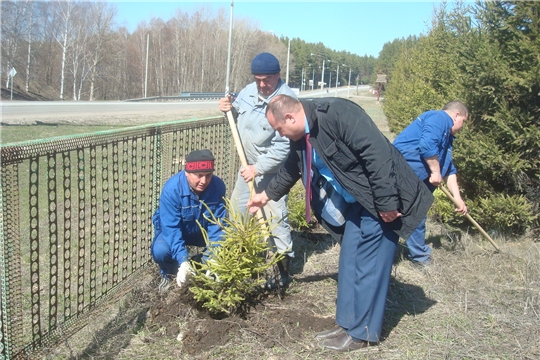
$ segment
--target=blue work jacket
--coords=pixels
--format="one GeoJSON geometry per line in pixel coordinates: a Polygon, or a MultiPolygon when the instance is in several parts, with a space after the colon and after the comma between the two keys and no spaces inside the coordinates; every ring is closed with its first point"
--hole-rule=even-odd
{"type": "Polygon", "coordinates": [[[197,194],[191,190],[185,172],[181,171],[169,179],[163,187],[158,208],[153,216],[154,232],[154,240],[159,237],[163,238],[170,247],[172,257],[180,264],[188,259],[188,252],[185,245],[202,246],[207,246],[197,221],[206,229],[210,241],[220,241],[223,233],[222,226],[210,223],[204,216],[211,218],[210,210],[218,220],[227,217],[224,199],[226,188],[224,182],[218,177],[214,175],[210,183],[203,193],[197,194]],[[203,204],[207,204],[209,211],[203,204]]]}
{"type": "Polygon", "coordinates": [[[432,110],[423,113],[419,116],[395,138],[393,144],[403,155],[416,174],[424,181],[429,178],[431,172],[425,160],[427,158],[437,155],[440,166],[441,175],[444,177],[457,173],[457,171],[452,161],[452,145],[455,137],[451,134],[451,129],[454,123],[451,117],[443,110],[432,110]]]}

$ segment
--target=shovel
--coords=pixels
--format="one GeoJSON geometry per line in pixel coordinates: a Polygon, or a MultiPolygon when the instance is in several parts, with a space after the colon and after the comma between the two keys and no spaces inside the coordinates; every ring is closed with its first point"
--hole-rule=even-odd
{"type": "MultiPolygon", "coordinates": [[[[496,250],[498,252],[500,252],[500,250],[496,243],[493,240],[483,229],[468,213],[463,214],[480,232],[493,246],[496,250]]],[[[457,206],[459,206],[460,205],[450,193],[444,186],[440,186],[439,188],[443,191],[448,198],[457,206]]]]}
{"type": "MultiPolygon", "coordinates": [[[[229,111],[225,113],[229,123],[229,124],[237,152],[240,159],[241,165],[243,167],[248,167],[247,159],[244,152],[243,148],[232,112],[233,111],[229,111]]],[[[253,179],[247,183],[250,191],[250,195],[254,193],[254,179],[253,179]]],[[[261,220],[263,219],[263,215],[261,209],[259,209],[256,214],[258,219],[261,220]]]]}

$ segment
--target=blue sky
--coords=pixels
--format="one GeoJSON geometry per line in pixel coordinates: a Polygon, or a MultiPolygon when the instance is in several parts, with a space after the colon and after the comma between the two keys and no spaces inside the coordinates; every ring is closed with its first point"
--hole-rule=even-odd
{"type": "MultiPolygon", "coordinates": [[[[377,57],[384,44],[393,40],[411,35],[419,35],[428,31],[435,6],[439,7],[441,1],[345,1],[341,2],[319,1],[258,1],[234,0],[233,20],[249,18],[264,31],[271,31],[278,35],[284,35],[293,38],[299,38],[310,43],[322,42],[326,47],[338,51],[344,50],[361,56],[370,55],[377,57]]],[[[202,5],[208,5],[215,9],[224,8],[230,15],[231,1],[145,1],[113,0],[118,9],[117,17],[119,24],[127,27],[132,32],[143,19],[148,23],[152,17],[160,18],[166,21],[171,18],[179,7],[185,12],[190,13],[202,5]]]]}

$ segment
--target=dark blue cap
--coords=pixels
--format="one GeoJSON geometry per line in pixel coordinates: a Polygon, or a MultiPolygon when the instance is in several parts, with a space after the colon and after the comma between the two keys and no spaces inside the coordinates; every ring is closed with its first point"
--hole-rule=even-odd
{"type": "Polygon", "coordinates": [[[280,65],[278,59],[273,55],[267,52],[259,53],[252,61],[251,66],[252,75],[256,75],[275,74],[280,72],[280,65]]]}

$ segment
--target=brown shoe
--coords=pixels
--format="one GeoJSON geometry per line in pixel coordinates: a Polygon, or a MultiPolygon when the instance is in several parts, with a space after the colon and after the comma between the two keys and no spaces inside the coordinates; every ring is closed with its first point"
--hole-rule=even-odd
{"type": "Polygon", "coordinates": [[[360,340],[361,341],[356,341],[346,332],[344,331],[338,335],[338,336],[324,340],[322,344],[325,348],[342,352],[353,351],[362,349],[366,348],[370,346],[368,342],[360,340]]]}
{"type": "Polygon", "coordinates": [[[321,340],[330,339],[336,337],[345,331],[341,326],[337,325],[336,326],[336,327],[330,330],[323,331],[316,334],[315,337],[317,340],[321,340]]]}

